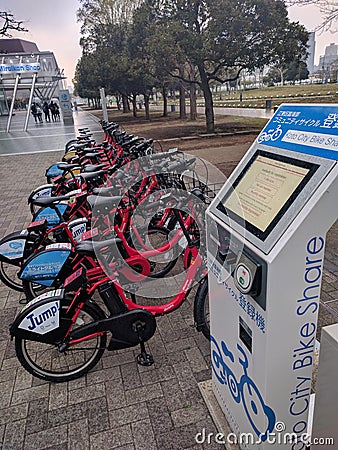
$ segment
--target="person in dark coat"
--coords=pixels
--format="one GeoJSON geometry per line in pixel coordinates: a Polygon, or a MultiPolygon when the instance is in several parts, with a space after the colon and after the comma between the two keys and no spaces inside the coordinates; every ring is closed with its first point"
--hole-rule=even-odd
{"type": "Polygon", "coordinates": [[[47,102],[48,101],[44,101],[42,108],[43,111],[45,116],[45,120],[46,122],[50,122],[50,115],[49,106],[47,102]]]}
{"type": "Polygon", "coordinates": [[[34,102],[31,107],[31,112],[34,118],[36,124],[38,122],[37,111],[37,107],[35,102],[34,102]]]}

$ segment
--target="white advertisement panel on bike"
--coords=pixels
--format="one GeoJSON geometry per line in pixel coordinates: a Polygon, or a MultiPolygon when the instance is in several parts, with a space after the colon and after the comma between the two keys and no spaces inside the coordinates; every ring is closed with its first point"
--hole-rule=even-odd
{"type": "Polygon", "coordinates": [[[214,393],[242,448],[247,449],[264,449],[270,447],[294,450],[305,450],[311,387],[311,382],[326,234],[337,218],[338,105],[316,105],[286,104],[280,106],[246,154],[207,211],[207,244],[208,254],[212,376],[214,393]]]}

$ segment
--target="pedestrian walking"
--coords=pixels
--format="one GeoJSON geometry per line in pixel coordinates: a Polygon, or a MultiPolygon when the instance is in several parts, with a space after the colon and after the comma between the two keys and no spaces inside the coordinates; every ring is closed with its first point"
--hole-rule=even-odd
{"type": "Polygon", "coordinates": [[[40,123],[43,123],[42,114],[42,110],[41,108],[37,103],[36,108],[36,115],[40,123]]]}
{"type": "Polygon", "coordinates": [[[49,106],[47,102],[48,101],[44,101],[42,108],[43,111],[45,116],[45,120],[46,122],[50,122],[51,118],[50,120],[50,113],[49,106]]]}
{"type": "Polygon", "coordinates": [[[31,107],[31,112],[34,118],[36,124],[38,121],[37,112],[37,108],[36,103],[33,103],[31,107]]]}
{"type": "Polygon", "coordinates": [[[55,121],[58,119],[60,119],[59,107],[58,106],[55,102],[51,101],[49,107],[51,112],[52,118],[52,120],[55,121]]]}

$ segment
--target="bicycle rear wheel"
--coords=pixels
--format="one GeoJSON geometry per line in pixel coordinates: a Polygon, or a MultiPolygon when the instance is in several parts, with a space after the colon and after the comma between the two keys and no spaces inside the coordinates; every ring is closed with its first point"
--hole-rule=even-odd
{"type": "MultiPolygon", "coordinates": [[[[148,258],[151,265],[151,272],[149,275],[150,278],[162,278],[174,268],[178,259],[179,253],[173,249],[169,249],[167,252],[159,252],[155,255],[148,258]]],[[[160,226],[150,226],[143,236],[145,243],[149,250],[155,250],[160,248],[168,243],[170,239],[170,232],[167,228],[160,226]]],[[[128,243],[142,253],[145,249],[138,243],[136,238],[129,237],[128,243]]]]}
{"type": "MultiPolygon", "coordinates": [[[[60,351],[58,347],[58,343],[50,344],[33,341],[16,337],[15,340],[15,346],[16,354],[21,364],[28,372],[37,377],[48,381],[57,382],[66,382],[80,377],[86,373],[97,364],[105,350],[106,344],[106,334],[102,334],[70,347],[65,351],[60,351]]],[[[73,329],[78,327],[105,317],[103,311],[96,305],[92,303],[84,305],[74,325],[73,329]]],[[[64,317],[69,306],[69,302],[65,302],[62,306],[60,320],[64,317]]]]}

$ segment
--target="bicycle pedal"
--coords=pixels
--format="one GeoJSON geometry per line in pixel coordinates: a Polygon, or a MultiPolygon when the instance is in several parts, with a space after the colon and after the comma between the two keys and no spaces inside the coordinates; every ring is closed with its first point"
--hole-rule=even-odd
{"type": "Polygon", "coordinates": [[[137,359],[137,363],[142,366],[150,366],[154,364],[154,359],[152,355],[144,352],[139,354],[136,359],[137,359]]]}

